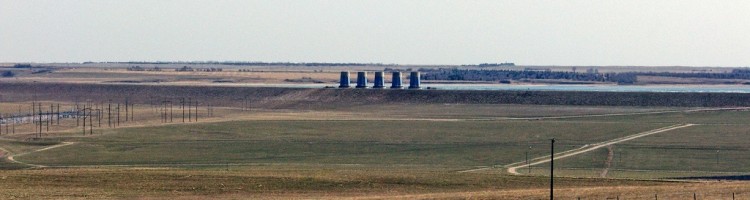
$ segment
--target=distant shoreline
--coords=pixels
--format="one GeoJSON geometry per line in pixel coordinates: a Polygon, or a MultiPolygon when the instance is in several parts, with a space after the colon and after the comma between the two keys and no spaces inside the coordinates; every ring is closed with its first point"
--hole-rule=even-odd
{"type": "Polygon", "coordinates": [[[385,89],[335,89],[313,88],[263,87],[202,86],[172,85],[101,84],[41,83],[2,83],[0,90],[0,100],[13,102],[54,100],[55,101],[107,101],[111,99],[126,99],[139,104],[146,104],[160,99],[180,97],[196,99],[202,102],[217,106],[234,106],[241,103],[238,99],[248,99],[256,106],[268,108],[322,108],[349,105],[390,104],[518,104],[541,105],[578,105],[601,106],[654,106],[677,107],[715,107],[750,106],[750,93],[707,93],[667,92],[620,92],[598,91],[544,91],[522,90],[416,90],[403,89],[399,90],[385,89]]]}

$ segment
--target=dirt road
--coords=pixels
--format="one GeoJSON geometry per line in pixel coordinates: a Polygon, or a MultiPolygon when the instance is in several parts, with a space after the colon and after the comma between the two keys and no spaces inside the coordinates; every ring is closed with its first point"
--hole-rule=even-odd
{"type": "Polygon", "coordinates": [[[14,158],[16,156],[20,156],[25,155],[31,153],[39,152],[48,150],[61,147],[71,145],[76,143],[72,142],[62,142],[62,143],[44,148],[29,152],[27,152],[15,155],[11,155],[6,158],[9,160],[9,161],[25,165],[30,166],[36,168],[42,168],[47,166],[42,165],[32,164],[19,161],[14,158]]]}
{"type": "MultiPolygon", "coordinates": [[[[696,125],[694,124],[679,124],[652,130],[611,140],[603,142],[585,145],[579,148],[555,154],[554,160],[564,159],[565,158],[570,157],[588,152],[611,145],[635,139],[655,134],[669,131],[688,127],[696,125]]],[[[511,164],[512,167],[508,167],[507,170],[510,174],[519,175],[521,174],[517,172],[518,169],[550,162],[549,156],[534,158],[531,163],[525,164],[522,162],[511,164]]]]}

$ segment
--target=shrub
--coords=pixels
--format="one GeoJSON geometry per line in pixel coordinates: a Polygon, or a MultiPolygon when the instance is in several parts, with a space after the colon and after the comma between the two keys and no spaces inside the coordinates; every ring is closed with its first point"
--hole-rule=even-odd
{"type": "Polygon", "coordinates": [[[4,77],[14,77],[15,75],[15,73],[11,71],[6,71],[2,72],[1,76],[4,77]]]}

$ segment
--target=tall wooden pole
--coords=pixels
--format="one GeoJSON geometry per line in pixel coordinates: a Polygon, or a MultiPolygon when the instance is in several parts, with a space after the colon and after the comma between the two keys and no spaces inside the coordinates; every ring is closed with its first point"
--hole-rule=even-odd
{"type": "Polygon", "coordinates": [[[185,100],[183,97],[181,100],[181,108],[180,106],[182,113],[182,121],[184,124],[185,120],[185,109],[184,111],[185,104],[185,100]]]}
{"type": "Polygon", "coordinates": [[[85,135],[86,131],[86,117],[85,106],[84,104],[83,121],[83,135],[85,135]]]}
{"type": "Polygon", "coordinates": [[[42,124],[43,126],[42,121],[42,109],[41,111],[42,104],[40,103],[38,107],[39,121],[39,130],[38,135],[39,133],[39,138],[43,137],[42,136],[42,130],[43,132],[42,124]]]}
{"type": "Polygon", "coordinates": [[[98,127],[101,127],[101,120],[102,116],[101,118],[103,111],[102,112],[103,107],[102,109],[97,109],[97,115],[98,123],[98,127]]]}
{"type": "Polygon", "coordinates": [[[554,186],[554,146],[555,140],[553,137],[551,140],[551,148],[550,167],[550,200],[554,200],[554,194],[553,196],[554,186]]]}
{"type": "Polygon", "coordinates": [[[47,118],[46,123],[46,131],[49,132],[50,121],[52,118],[51,119],[51,114],[53,107],[52,109],[52,105],[50,105],[50,110],[46,115],[47,118]]]}
{"type": "Polygon", "coordinates": [[[90,131],[90,135],[93,135],[93,131],[92,112],[93,111],[90,106],[89,111],[89,117],[90,131]]]}
{"type": "Polygon", "coordinates": [[[166,106],[166,101],[163,100],[161,101],[160,110],[161,108],[162,123],[167,123],[168,121],[168,116],[166,106]]]}
{"type": "Polygon", "coordinates": [[[79,105],[76,101],[75,109],[76,115],[75,114],[76,120],[76,125],[77,127],[80,126],[80,122],[78,121],[80,121],[79,117],[80,117],[79,105]]]}

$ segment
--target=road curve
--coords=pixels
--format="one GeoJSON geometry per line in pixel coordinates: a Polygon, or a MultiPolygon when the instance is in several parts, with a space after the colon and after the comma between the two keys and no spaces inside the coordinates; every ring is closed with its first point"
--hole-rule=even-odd
{"type": "MultiPolygon", "coordinates": [[[[623,137],[603,142],[585,145],[583,147],[555,154],[554,160],[558,160],[592,151],[601,148],[611,145],[647,136],[655,134],[669,131],[689,127],[697,124],[678,124],[676,125],[668,126],[623,137]]],[[[517,171],[518,169],[550,162],[550,160],[544,158],[549,158],[549,156],[544,156],[542,157],[534,158],[535,161],[528,164],[522,164],[522,162],[511,164],[512,167],[507,168],[508,173],[515,175],[521,175],[517,171]]]]}
{"type": "Polygon", "coordinates": [[[47,147],[33,151],[19,154],[15,155],[11,155],[7,157],[8,160],[12,162],[21,164],[33,167],[34,168],[43,168],[47,166],[22,162],[14,159],[15,156],[20,156],[32,153],[44,151],[52,149],[70,145],[75,144],[75,142],[62,142],[62,143],[55,145],[47,147]]]}

